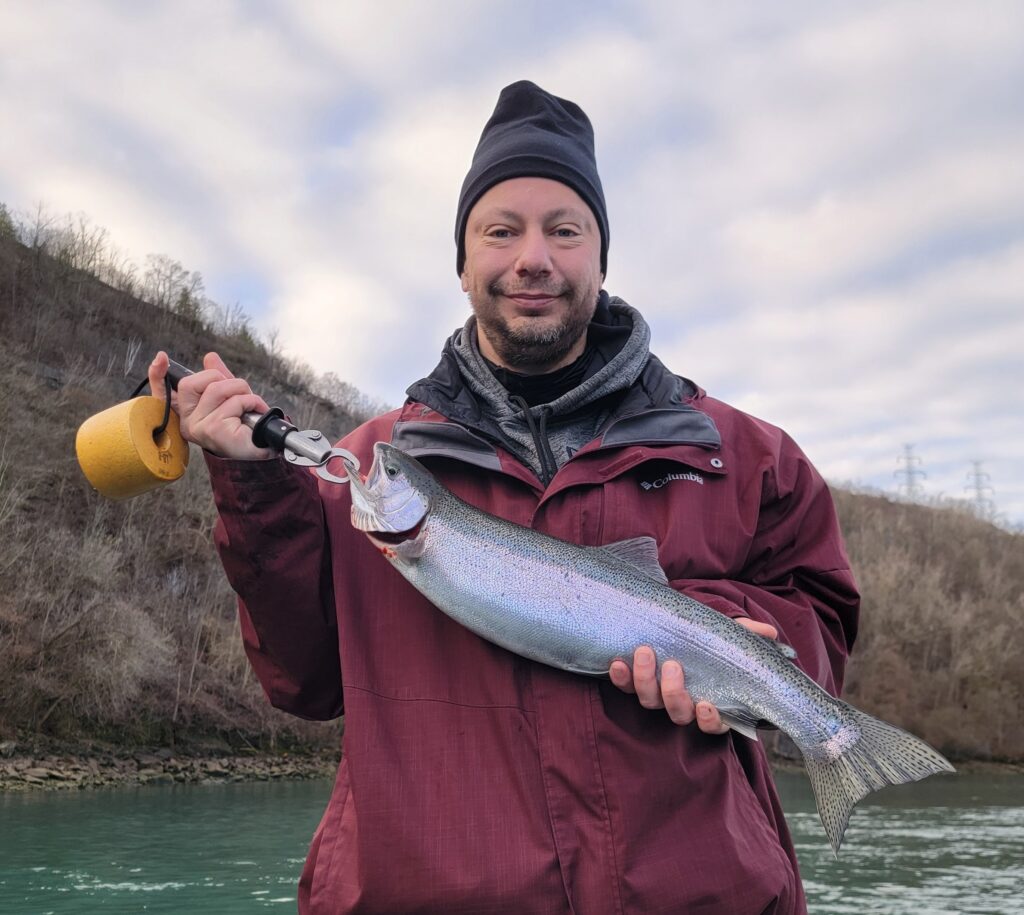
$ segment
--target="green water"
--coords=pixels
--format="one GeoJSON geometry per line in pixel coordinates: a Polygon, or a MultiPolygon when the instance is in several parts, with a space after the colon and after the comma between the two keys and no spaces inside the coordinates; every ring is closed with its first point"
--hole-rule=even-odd
{"type": "Polygon", "coordinates": [[[330,781],[315,781],[156,786],[88,791],[0,795],[0,912],[4,915],[84,915],[88,913],[203,913],[229,915],[275,909],[282,913],[295,911],[296,887],[310,839],[329,796],[330,781]]]}
{"type": "MultiPolygon", "coordinates": [[[[0,795],[0,912],[4,915],[83,915],[87,913],[205,913],[212,915],[295,909],[295,891],[307,845],[329,795],[329,781],[195,786],[155,786],[85,792],[0,795]]],[[[888,915],[1024,914],[1024,776],[967,776],[939,778],[882,792],[861,805],[854,815],[839,862],[834,860],[817,818],[804,775],[785,773],[777,778],[800,858],[812,914],[877,913],[888,915]]]]}
{"type": "Polygon", "coordinates": [[[806,777],[800,772],[780,775],[777,781],[797,850],[811,913],[826,915],[875,915],[1013,915],[1024,912],[1024,775],[976,775],[936,776],[919,783],[889,788],[870,796],[855,809],[837,862],[824,836],[806,777]]]}

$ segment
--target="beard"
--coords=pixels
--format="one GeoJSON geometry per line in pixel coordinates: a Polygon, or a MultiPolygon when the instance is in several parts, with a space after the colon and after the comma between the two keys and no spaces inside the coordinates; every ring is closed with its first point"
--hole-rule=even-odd
{"type": "Polygon", "coordinates": [[[567,284],[561,288],[550,288],[542,285],[506,288],[498,280],[488,284],[484,296],[472,290],[469,295],[478,326],[505,365],[511,368],[545,368],[551,370],[566,357],[586,331],[596,308],[598,292],[589,288],[581,289],[567,284]],[[561,297],[568,305],[556,320],[520,318],[514,327],[500,311],[499,297],[529,292],[561,297]]]}

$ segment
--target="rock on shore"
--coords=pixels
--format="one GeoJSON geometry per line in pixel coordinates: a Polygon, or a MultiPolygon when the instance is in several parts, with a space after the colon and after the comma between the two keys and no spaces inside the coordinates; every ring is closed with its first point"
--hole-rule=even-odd
{"type": "Polygon", "coordinates": [[[339,763],[337,753],[319,752],[287,754],[240,753],[232,752],[215,755],[177,754],[166,748],[147,750],[76,753],[40,753],[8,741],[0,744],[0,792],[36,790],[74,790],[118,785],[191,783],[204,784],[245,781],[318,778],[333,776],[339,763]]]}

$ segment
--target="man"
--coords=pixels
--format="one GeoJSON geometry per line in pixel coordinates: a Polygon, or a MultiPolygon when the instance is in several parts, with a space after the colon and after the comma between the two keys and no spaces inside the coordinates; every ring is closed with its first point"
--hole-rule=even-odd
{"type": "MultiPolygon", "coordinates": [[[[344,755],[331,801],[313,841],[300,886],[300,911],[312,913],[379,912],[649,913],[656,912],[788,913],[805,911],[795,856],[760,744],[727,731],[713,706],[691,703],[679,664],[667,659],[659,679],[648,647],[612,664],[609,682],[549,669],[488,644],[450,620],[410,587],[350,525],[348,488],[321,482],[255,447],[238,417],[267,405],[211,353],[203,371],[181,382],[176,403],[186,437],[206,448],[220,519],[216,539],[227,574],[239,596],[242,631],[250,661],[274,705],[307,718],[346,716],[344,755]]],[[[410,387],[406,405],[359,428],[341,443],[368,463],[374,441],[388,440],[421,459],[456,495],[496,515],[589,546],[650,534],[672,585],[760,632],[792,644],[805,671],[836,692],[855,630],[857,598],[826,485],[794,444],[779,430],[720,403],[664,367],[648,350],[649,328],[635,309],[602,291],[610,233],[588,118],[578,106],[522,81],[506,88],[485,128],[459,199],[456,228],[457,267],[474,315],[448,340],[436,371],[410,387]]],[[[167,362],[162,353],[150,369],[158,391],[167,362]]]]}

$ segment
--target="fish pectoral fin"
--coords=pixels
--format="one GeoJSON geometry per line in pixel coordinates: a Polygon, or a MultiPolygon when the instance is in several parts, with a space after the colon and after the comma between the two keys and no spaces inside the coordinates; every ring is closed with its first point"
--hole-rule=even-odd
{"type": "Polygon", "coordinates": [[[653,580],[663,584],[668,584],[667,576],[659,561],[657,543],[654,538],[647,536],[641,536],[610,543],[596,548],[630,565],[653,580]]]}
{"type": "Polygon", "coordinates": [[[757,729],[758,719],[752,717],[746,709],[737,708],[725,709],[719,707],[718,711],[721,719],[727,726],[752,740],[758,740],[757,729]]]}

